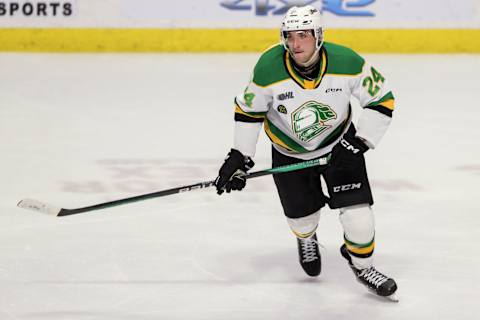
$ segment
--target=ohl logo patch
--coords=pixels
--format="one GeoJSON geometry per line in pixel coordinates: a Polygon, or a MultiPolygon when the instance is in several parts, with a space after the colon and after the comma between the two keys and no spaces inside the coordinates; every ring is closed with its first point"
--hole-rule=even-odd
{"type": "Polygon", "coordinates": [[[326,124],[326,122],[337,118],[337,114],[332,110],[330,106],[314,101],[309,101],[296,109],[292,114],[292,127],[294,132],[300,140],[307,142],[312,140],[326,130],[333,126],[326,124]]]}

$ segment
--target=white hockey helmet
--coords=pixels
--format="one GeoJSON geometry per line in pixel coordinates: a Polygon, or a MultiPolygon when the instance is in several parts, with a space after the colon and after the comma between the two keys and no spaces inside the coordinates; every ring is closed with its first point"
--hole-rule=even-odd
{"type": "Polygon", "coordinates": [[[311,5],[300,7],[295,6],[290,8],[287,12],[282,22],[281,29],[281,39],[284,46],[286,50],[289,50],[287,40],[287,34],[289,31],[312,30],[316,41],[316,49],[319,50],[322,45],[324,40],[323,33],[323,19],[321,14],[319,10],[311,5]]]}

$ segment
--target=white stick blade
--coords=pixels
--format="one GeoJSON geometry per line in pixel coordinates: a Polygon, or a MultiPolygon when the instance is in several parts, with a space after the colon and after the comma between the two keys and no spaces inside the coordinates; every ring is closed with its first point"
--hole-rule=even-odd
{"type": "Polygon", "coordinates": [[[22,199],[17,205],[18,207],[43,213],[49,215],[57,216],[61,209],[45,203],[32,199],[22,199]]]}

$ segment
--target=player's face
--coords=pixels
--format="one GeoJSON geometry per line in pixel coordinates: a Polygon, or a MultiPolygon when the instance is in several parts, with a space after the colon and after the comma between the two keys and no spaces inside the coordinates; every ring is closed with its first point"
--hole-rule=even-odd
{"type": "Polygon", "coordinates": [[[316,40],[311,31],[292,31],[287,33],[287,43],[294,60],[298,63],[304,63],[308,61],[312,56],[315,52],[316,48],[316,40]]]}

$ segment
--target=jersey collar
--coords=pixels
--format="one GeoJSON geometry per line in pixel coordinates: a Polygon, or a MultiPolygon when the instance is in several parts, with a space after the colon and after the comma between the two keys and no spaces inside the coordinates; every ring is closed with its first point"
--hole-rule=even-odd
{"type": "Polygon", "coordinates": [[[284,61],[285,66],[287,71],[289,75],[298,85],[304,89],[315,89],[319,86],[322,79],[327,69],[327,56],[325,51],[323,47],[321,49],[320,62],[319,60],[320,66],[320,70],[319,74],[317,78],[313,80],[309,80],[302,77],[295,69],[292,64],[292,59],[289,54],[287,50],[285,50],[284,61]]]}

